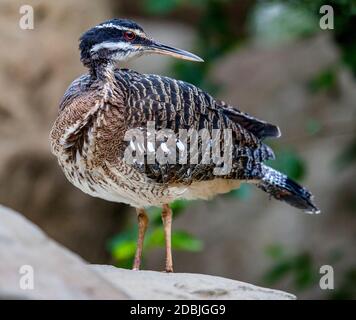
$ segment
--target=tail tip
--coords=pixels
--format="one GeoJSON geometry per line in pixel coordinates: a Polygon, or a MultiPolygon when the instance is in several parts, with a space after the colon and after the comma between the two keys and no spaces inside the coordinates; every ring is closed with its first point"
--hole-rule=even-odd
{"type": "Polygon", "coordinates": [[[312,201],[313,199],[313,197],[310,197],[308,200],[308,207],[305,209],[304,210],[305,213],[310,214],[320,214],[321,212],[321,210],[316,206],[315,205],[312,201]]]}

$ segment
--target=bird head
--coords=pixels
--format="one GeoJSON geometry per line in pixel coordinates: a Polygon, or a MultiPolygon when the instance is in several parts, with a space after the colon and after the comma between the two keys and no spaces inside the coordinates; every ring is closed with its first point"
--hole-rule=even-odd
{"type": "Polygon", "coordinates": [[[186,60],[202,62],[201,58],[189,52],[180,49],[165,45],[159,42],[154,40],[145,33],[141,26],[131,20],[123,19],[113,19],[104,22],[88,30],[81,36],[80,41],[81,60],[85,66],[89,66],[94,62],[110,62],[116,64],[144,54],[154,53],[158,54],[167,55],[186,60]]]}

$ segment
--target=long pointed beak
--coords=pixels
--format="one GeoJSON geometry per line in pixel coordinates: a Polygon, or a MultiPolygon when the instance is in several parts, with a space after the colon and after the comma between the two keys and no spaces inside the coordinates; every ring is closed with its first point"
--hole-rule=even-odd
{"type": "Polygon", "coordinates": [[[186,60],[198,62],[204,62],[204,60],[198,56],[194,54],[184,50],[168,46],[155,41],[152,41],[147,47],[147,52],[156,53],[164,55],[168,55],[176,58],[186,60]]]}

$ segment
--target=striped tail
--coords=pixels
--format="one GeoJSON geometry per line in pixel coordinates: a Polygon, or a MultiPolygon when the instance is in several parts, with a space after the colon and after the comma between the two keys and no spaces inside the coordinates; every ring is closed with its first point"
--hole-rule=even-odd
{"type": "Polygon", "coordinates": [[[280,172],[269,167],[265,165],[263,168],[264,172],[264,176],[257,186],[261,189],[269,194],[278,200],[287,202],[289,204],[295,207],[303,210],[308,213],[320,213],[320,211],[314,204],[312,200],[313,196],[308,190],[289,178],[285,175],[280,172]]]}

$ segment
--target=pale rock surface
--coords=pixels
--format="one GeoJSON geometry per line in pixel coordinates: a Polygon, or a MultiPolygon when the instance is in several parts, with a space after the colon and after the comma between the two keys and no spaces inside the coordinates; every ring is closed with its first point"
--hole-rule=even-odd
{"type": "Polygon", "coordinates": [[[0,206],[0,299],[124,299],[128,297],[120,290],[115,288],[96,273],[88,269],[85,262],[80,257],[61,246],[49,238],[36,226],[17,213],[5,207],[0,206]],[[33,290],[23,290],[20,285],[21,277],[26,277],[30,273],[20,274],[20,268],[23,266],[31,266],[33,270],[34,287],[33,290]]]}
{"type": "Polygon", "coordinates": [[[132,299],[151,299],[155,300],[176,299],[210,299],[214,300],[219,299],[248,300],[288,300],[297,299],[294,295],[284,292],[255,286],[247,283],[215,276],[189,273],[170,273],[150,271],[133,271],[125,269],[116,268],[112,266],[102,265],[91,265],[90,269],[97,271],[109,281],[118,287],[125,288],[125,290],[132,299]]]}
{"type": "Polygon", "coordinates": [[[0,205],[0,299],[244,299],[296,299],[293,295],[280,291],[263,288],[237,281],[218,277],[199,274],[177,273],[169,274],[161,272],[147,271],[133,271],[105,265],[92,265],[88,267],[87,263],[78,256],[49,238],[37,227],[17,212],[0,205]],[[28,265],[33,271],[33,289],[24,290],[23,283],[27,288],[25,278],[29,275],[28,270],[21,274],[21,268],[28,265]]]}

